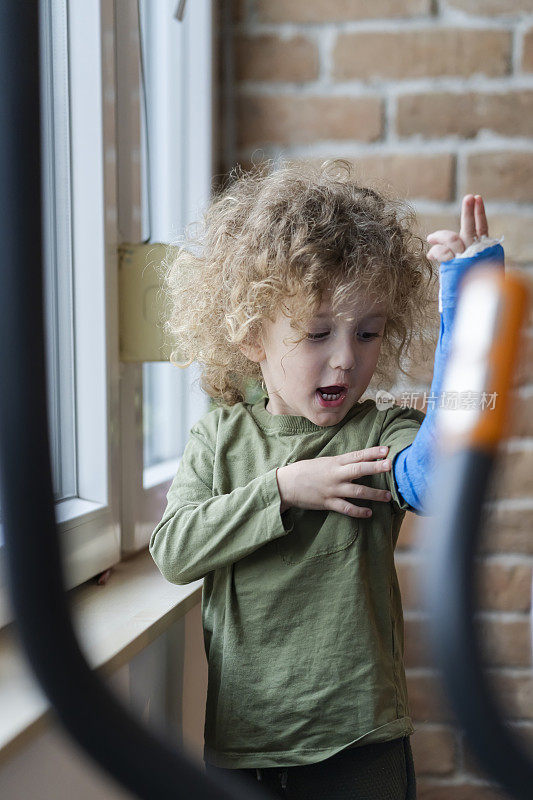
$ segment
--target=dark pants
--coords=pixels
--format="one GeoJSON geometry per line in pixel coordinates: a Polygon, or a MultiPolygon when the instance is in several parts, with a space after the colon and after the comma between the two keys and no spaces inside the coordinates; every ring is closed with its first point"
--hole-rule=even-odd
{"type": "Polygon", "coordinates": [[[288,798],[292,800],[416,800],[416,780],[409,736],[390,741],[370,744],[343,750],[320,762],[301,766],[233,769],[219,768],[205,761],[206,771],[215,778],[217,774],[225,773],[242,775],[244,779],[260,785],[271,792],[272,797],[288,798]]]}

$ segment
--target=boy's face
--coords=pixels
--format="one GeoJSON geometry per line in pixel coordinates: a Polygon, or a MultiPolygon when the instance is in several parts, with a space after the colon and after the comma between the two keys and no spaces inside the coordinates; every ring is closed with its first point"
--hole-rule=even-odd
{"type": "Polygon", "coordinates": [[[271,414],[300,415],[321,426],[337,425],[364,393],[373,375],[379,356],[386,320],[384,303],[371,304],[362,299],[340,310],[347,316],[353,316],[353,321],[333,317],[328,295],[308,326],[307,337],[296,345],[282,340],[298,338],[298,331],[290,326],[290,319],[280,310],[274,323],[269,320],[265,321],[260,363],[269,398],[266,408],[271,414]],[[337,405],[327,405],[317,389],[344,383],[348,386],[337,405]]]}

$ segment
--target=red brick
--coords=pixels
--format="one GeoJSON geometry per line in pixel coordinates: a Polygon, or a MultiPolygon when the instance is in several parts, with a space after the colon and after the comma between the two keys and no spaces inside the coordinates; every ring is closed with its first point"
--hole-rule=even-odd
{"type": "Polygon", "coordinates": [[[318,77],[318,52],[316,44],[303,36],[296,36],[286,39],[273,35],[260,35],[256,36],[235,36],[235,71],[237,80],[276,81],[286,81],[297,82],[313,80],[318,77]]]}
{"type": "Polygon", "coordinates": [[[506,509],[502,507],[497,507],[492,510],[478,543],[478,553],[484,553],[507,552],[533,555],[533,538],[530,533],[533,528],[533,509],[506,509]]]}
{"type": "Polygon", "coordinates": [[[446,5],[464,12],[478,16],[482,15],[485,16],[514,15],[533,12],[533,8],[531,0],[447,0],[446,5]]]}
{"type": "Polygon", "coordinates": [[[494,559],[483,559],[478,562],[478,578],[477,607],[484,610],[525,612],[530,610],[531,602],[531,567],[526,562],[510,564],[494,559]]]}
{"type": "Polygon", "coordinates": [[[439,27],[402,32],[370,31],[340,34],[333,51],[333,77],[338,80],[355,79],[389,78],[397,80],[405,78],[424,78],[448,75],[469,76],[480,73],[489,76],[500,76],[510,74],[512,36],[509,31],[478,29],[444,28],[439,27]]]}
{"type": "Polygon", "coordinates": [[[533,152],[501,151],[493,152],[472,153],[466,157],[466,184],[470,187],[474,187],[470,191],[481,194],[485,200],[493,199],[526,202],[533,202],[533,152]]]}
{"type": "Polygon", "coordinates": [[[532,497],[532,485],[531,478],[533,467],[533,452],[526,449],[515,450],[517,451],[505,452],[498,457],[492,479],[496,492],[497,498],[507,498],[532,497]]]}
{"type": "Polygon", "coordinates": [[[481,645],[482,659],[483,663],[492,667],[502,666],[509,667],[529,667],[531,660],[530,627],[529,615],[525,615],[524,619],[508,621],[509,620],[478,619],[475,623],[481,645]]]}
{"type": "Polygon", "coordinates": [[[408,511],[405,515],[401,526],[396,549],[402,551],[410,549],[414,547],[416,543],[417,514],[408,511]]]}
{"type": "MultiPolygon", "coordinates": [[[[420,585],[420,574],[422,566],[425,562],[424,559],[413,557],[408,554],[402,554],[402,558],[394,560],[402,599],[402,604],[404,611],[415,610],[421,609],[422,601],[422,593],[420,585]]],[[[402,532],[406,524],[405,519],[401,530],[402,532]]],[[[410,512],[409,517],[417,517],[410,512]]]]}
{"type": "Polygon", "coordinates": [[[454,135],[464,138],[473,138],[482,130],[487,129],[506,136],[533,136],[533,91],[520,90],[497,93],[475,92],[464,93],[438,92],[405,95],[398,98],[397,130],[400,136],[422,135],[427,138],[433,138],[454,135]]]}
{"type": "MultiPolygon", "coordinates": [[[[503,234],[505,238],[503,244],[507,267],[516,266],[533,261],[533,238],[530,234],[533,224],[533,213],[509,213],[496,211],[492,213],[488,212],[490,235],[499,237],[503,234]]],[[[472,192],[479,192],[474,187],[468,186],[465,191],[472,192]]]]}
{"type": "Polygon", "coordinates": [[[430,629],[430,623],[428,617],[420,618],[411,618],[405,614],[404,623],[404,662],[406,668],[433,667],[433,658],[431,652],[431,643],[429,639],[430,629]]]}
{"type": "Polygon", "coordinates": [[[533,28],[527,31],[524,35],[523,41],[522,62],[521,67],[523,72],[533,72],[533,28]]]}
{"type": "MultiPolygon", "coordinates": [[[[474,623],[481,649],[483,663],[492,667],[528,667],[531,662],[530,627],[529,615],[520,620],[482,619],[477,618],[474,623]]],[[[406,668],[435,668],[435,664],[430,636],[431,632],[431,620],[427,614],[420,618],[411,618],[407,612],[404,619],[404,662],[406,668]]],[[[482,607],[476,604],[476,610],[482,607]]]]}
{"type": "Polygon", "coordinates": [[[356,158],[345,157],[354,164],[358,178],[362,184],[371,186],[377,190],[381,188],[396,194],[401,198],[411,199],[418,198],[446,201],[453,199],[454,191],[455,156],[449,153],[423,154],[380,153],[369,155],[361,155],[356,158]]]}
{"type": "Polygon", "coordinates": [[[417,784],[417,796],[418,800],[511,800],[509,795],[498,791],[482,784],[473,784],[462,781],[458,784],[454,779],[453,783],[434,785],[427,779],[421,779],[417,784]]]}
{"type": "MultiPolygon", "coordinates": [[[[531,332],[523,332],[518,362],[515,374],[515,384],[522,387],[526,384],[533,383],[533,333],[531,332]]],[[[527,435],[533,435],[533,424],[529,422],[529,419],[522,415],[522,419],[516,423],[520,430],[529,430],[532,432],[527,435]]],[[[519,409],[519,413],[526,415],[529,406],[532,401],[519,401],[523,402],[522,409],[519,409]]]]}
{"type": "Polygon", "coordinates": [[[366,0],[314,0],[310,2],[306,0],[258,0],[257,11],[259,20],[263,22],[303,22],[320,23],[334,21],[352,21],[377,18],[397,18],[431,14],[431,0],[375,0],[371,3],[366,0]]]}
{"type": "MultiPolygon", "coordinates": [[[[478,560],[476,579],[478,583],[476,597],[476,608],[488,611],[529,612],[531,604],[531,567],[526,563],[508,564],[486,559],[478,560]]],[[[405,553],[401,559],[397,558],[395,563],[404,611],[422,610],[424,605],[424,586],[422,582],[425,573],[426,559],[418,555],[411,557],[405,553]]],[[[483,555],[478,552],[478,559],[483,555]]],[[[414,541],[410,544],[415,545],[414,541]]]]}
{"type": "MultiPolygon", "coordinates": [[[[521,396],[518,392],[518,388],[514,388],[510,394],[508,401],[513,405],[508,414],[508,425],[506,438],[513,437],[533,436],[533,421],[532,417],[533,407],[533,396],[521,396]]],[[[514,384],[516,384],[518,376],[515,376],[514,384]]]]}
{"type": "Polygon", "coordinates": [[[413,721],[426,722],[455,722],[455,716],[452,712],[450,704],[444,694],[442,683],[439,673],[416,674],[407,668],[406,675],[409,708],[413,721]]]}
{"type": "Polygon", "coordinates": [[[448,775],[456,768],[457,746],[457,738],[455,733],[448,728],[434,726],[436,727],[419,727],[410,738],[416,775],[448,775]]]}
{"type": "Polygon", "coordinates": [[[364,98],[291,96],[246,96],[239,97],[238,108],[238,146],[243,147],[266,143],[286,144],[305,143],[331,139],[369,142],[381,138],[381,100],[372,97],[364,98]]]}

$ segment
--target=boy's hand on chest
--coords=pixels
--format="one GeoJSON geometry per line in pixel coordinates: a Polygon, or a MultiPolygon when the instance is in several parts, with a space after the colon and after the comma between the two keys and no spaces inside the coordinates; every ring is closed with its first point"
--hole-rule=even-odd
{"type": "Polygon", "coordinates": [[[368,518],[372,512],[367,507],[354,505],[353,500],[366,500],[390,502],[391,498],[390,491],[369,487],[358,481],[366,476],[391,471],[391,462],[386,457],[388,449],[377,446],[358,451],[346,453],[336,456],[297,461],[286,465],[277,470],[278,487],[282,501],[280,509],[281,513],[289,507],[296,507],[314,510],[332,510],[355,518],[368,518]]]}

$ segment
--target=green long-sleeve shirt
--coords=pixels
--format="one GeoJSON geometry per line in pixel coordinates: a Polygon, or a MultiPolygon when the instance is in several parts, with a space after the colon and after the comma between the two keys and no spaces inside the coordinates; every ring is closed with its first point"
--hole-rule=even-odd
{"type": "Polygon", "coordinates": [[[385,444],[392,459],[413,441],[425,415],[423,411],[397,406],[380,411],[371,399],[354,405],[339,424],[322,428],[303,416],[273,415],[266,410],[267,396],[254,404],[242,403],[209,411],[193,426],[167,497],[167,507],[150,540],[149,550],[163,576],[171,582],[183,585],[203,577],[202,615],[208,671],[204,759],[220,767],[238,768],[304,765],[326,759],[346,747],[391,740],[415,732],[409,715],[403,657],[404,643],[401,599],[394,561],[394,550],[405,511],[409,508],[395,486],[393,470],[368,476],[357,482],[392,491],[392,501],[351,501],[373,509],[370,519],[357,519],[337,512],[290,508],[281,515],[276,468],[295,461],[335,455],[385,444]]]}

